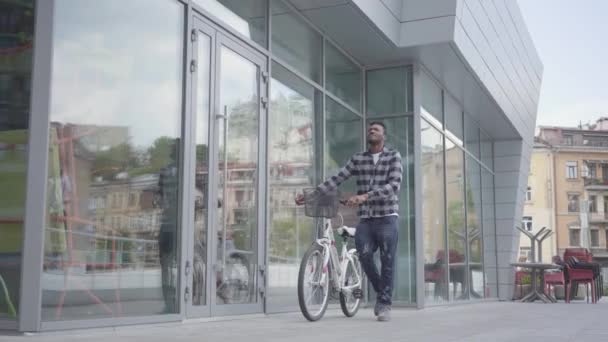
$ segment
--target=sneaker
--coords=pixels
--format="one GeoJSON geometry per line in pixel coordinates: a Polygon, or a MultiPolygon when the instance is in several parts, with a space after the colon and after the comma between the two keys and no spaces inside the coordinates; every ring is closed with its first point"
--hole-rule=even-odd
{"type": "Polygon", "coordinates": [[[380,321],[386,322],[391,320],[391,307],[388,305],[383,305],[377,316],[377,320],[380,321]]]}
{"type": "Polygon", "coordinates": [[[378,302],[376,302],[374,309],[374,315],[377,316],[379,315],[380,311],[382,311],[382,310],[384,306],[384,305],[378,302]]]}

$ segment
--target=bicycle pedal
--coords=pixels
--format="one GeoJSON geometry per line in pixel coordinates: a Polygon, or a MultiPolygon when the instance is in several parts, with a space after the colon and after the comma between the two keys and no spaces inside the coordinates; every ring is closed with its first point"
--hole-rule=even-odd
{"type": "Polygon", "coordinates": [[[362,289],[361,289],[357,288],[359,289],[354,289],[352,292],[353,297],[356,299],[362,299],[363,297],[363,293],[362,289]]]}

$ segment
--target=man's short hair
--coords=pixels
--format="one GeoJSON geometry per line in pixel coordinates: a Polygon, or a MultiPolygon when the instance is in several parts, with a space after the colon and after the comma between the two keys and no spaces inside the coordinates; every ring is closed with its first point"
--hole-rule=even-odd
{"type": "Polygon", "coordinates": [[[380,121],[373,121],[371,122],[370,122],[368,126],[377,125],[381,126],[382,128],[383,126],[383,133],[385,136],[387,135],[386,128],[385,124],[380,121]]]}

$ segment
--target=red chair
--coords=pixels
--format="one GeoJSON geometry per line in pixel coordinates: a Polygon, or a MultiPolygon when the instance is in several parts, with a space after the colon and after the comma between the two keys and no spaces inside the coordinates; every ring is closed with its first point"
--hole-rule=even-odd
{"type": "Polygon", "coordinates": [[[566,303],[570,303],[570,290],[573,285],[573,281],[579,284],[591,284],[591,291],[592,303],[597,303],[595,279],[594,275],[593,270],[589,269],[582,269],[572,268],[568,261],[565,265],[566,273],[567,277],[566,278],[565,290],[566,298],[566,303]]]}
{"type": "MultiPolygon", "coordinates": [[[[563,271],[555,271],[553,272],[546,272],[544,275],[544,282],[543,286],[545,293],[550,294],[552,288],[555,294],[555,285],[561,285],[565,287],[565,277],[563,271]]],[[[555,256],[551,259],[553,263],[559,265],[565,265],[559,256],[555,256]]]]}

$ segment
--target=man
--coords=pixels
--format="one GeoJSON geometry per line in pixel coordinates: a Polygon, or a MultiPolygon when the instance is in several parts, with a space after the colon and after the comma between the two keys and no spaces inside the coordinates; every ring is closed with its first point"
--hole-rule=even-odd
{"type": "MultiPolygon", "coordinates": [[[[374,313],[379,321],[389,321],[392,301],[393,279],[398,237],[399,190],[402,179],[401,155],[398,151],[385,147],[386,131],[385,125],[380,122],[371,122],[368,128],[367,139],[369,147],[367,151],[355,153],[344,167],[336,174],[318,186],[318,190],[325,193],[335,190],[339,185],[352,176],[357,176],[357,195],[350,197],[346,204],[353,207],[358,206],[358,215],[361,221],[357,226],[355,241],[361,263],[377,295],[374,313]],[[381,273],[378,272],[373,259],[373,254],[380,249],[381,273]]],[[[304,198],[301,194],[296,197],[296,203],[300,205],[304,203],[304,198]]]]}

